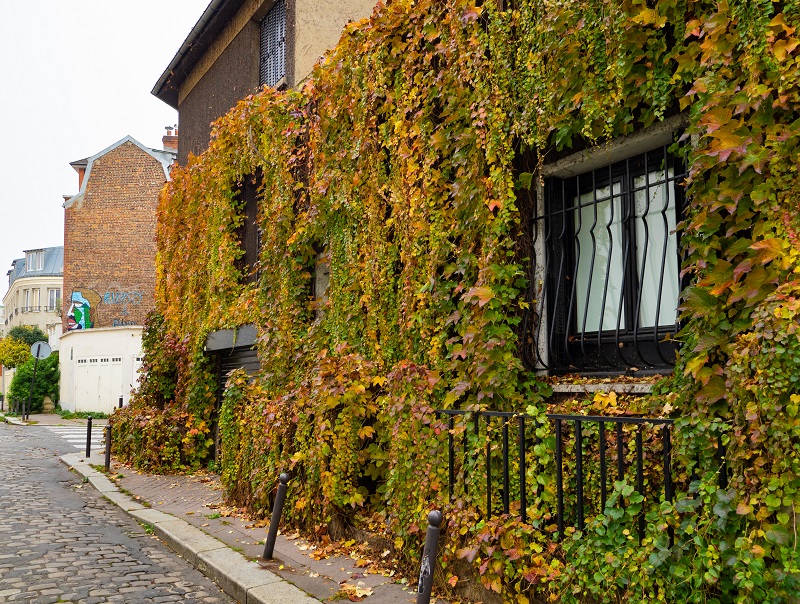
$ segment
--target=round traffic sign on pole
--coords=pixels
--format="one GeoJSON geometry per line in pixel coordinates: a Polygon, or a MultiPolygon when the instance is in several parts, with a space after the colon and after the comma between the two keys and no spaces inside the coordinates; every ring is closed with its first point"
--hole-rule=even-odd
{"type": "Polygon", "coordinates": [[[47,342],[39,341],[34,343],[31,347],[31,353],[35,359],[40,360],[47,358],[51,353],[51,347],[47,342]]]}
{"type": "Polygon", "coordinates": [[[51,348],[47,342],[41,341],[37,341],[31,347],[31,354],[34,356],[35,360],[29,396],[27,403],[27,410],[23,402],[23,421],[28,418],[32,403],[32,399],[34,390],[34,386],[38,361],[47,358],[51,352],[51,348]]]}

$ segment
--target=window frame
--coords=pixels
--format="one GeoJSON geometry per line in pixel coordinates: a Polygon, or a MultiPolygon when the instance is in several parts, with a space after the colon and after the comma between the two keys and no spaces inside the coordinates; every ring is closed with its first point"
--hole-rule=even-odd
{"type": "Polygon", "coordinates": [[[287,16],[285,0],[276,0],[259,23],[259,87],[266,85],[277,88],[285,81],[286,73],[286,32],[287,16]]]}
{"type": "Polygon", "coordinates": [[[60,310],[61,290],[60,288],[48,288],[48,305],[47,307],[48,311],[55,311],[60,310]]]}
{"type": "Polygon", "coordinates": [[[41,272],[44,268],[44,250],[36,250],[34,251],[30,251],[26,253],[26,272],[41,272]]]}
{"type": "MultiPolygon", "coordinates": [[[[686,203],[683,187],[685,168],[665,144],[603,165],[578,165],[570,175],[555,175],[544,178],[540,193],[543,197],[534,221],[534,236],[544,257],[544,265],[534,268],[534,276],[542,283],[534,336],[538,369],[545,369],[554,374],[574,372],[610,375],[640,371],[660,373],[673,367],[677,346],[671,336],[678,332],[677,306],[682,285],[680,274],[680,238],[675,229],[686,203]],[[618,250],[623,270],[616,280],[612,276],[612,261],[605,256],[607,264],[599,316],[594,324],[587,319],[596,281],[584,287],[585,299],[579,300],[578,276],[581,263],[580,217],[585,207],[593,211],[596,228],[599,203],[610,204],[612,218],[616,207],[625,214],[619,220],[620,242],[609,233],[611,259],[618,250]],[[659,284],[655,304],[658,308],[652,315],[659,317],[658,324],[644,325],[642,299],[645,295],[641,267],[645,267],[646,277],[653,244],[644,249],[639,222],[644,225],[645,238],[649,236],[649,219],[660,216],[663,221],[662,262],[655,280],[659,284]],[[615,325],[609,330],[606,320],[608,285],[613,280],[620,288],[620,304],[612,307],[617,313],[615,325]],[[665,303],[664,279],[676,280],[669,288],[675,297],[674,323],[665,323],[662,313],[665,303]],[[645,181],[644,215],[638,216],[636,180],[643,177],[645,181]],[[658,212],[652,212],[648,195],[653,191],[667,200],[658,212]],[[647,182],[654,176],[661,176],[664,182],[647,182]],[[608,196],[604,199],[597,194],[604,186],[608,196]],[[592,195],[592,201],[585,202],[586,192],[592,195]]],[[[589,276],[595,268],[596,242],[592,233],[592,253],[589,276]]],[[[604,225],[607,230],[614,224],[613,219],[604,225]]]]}

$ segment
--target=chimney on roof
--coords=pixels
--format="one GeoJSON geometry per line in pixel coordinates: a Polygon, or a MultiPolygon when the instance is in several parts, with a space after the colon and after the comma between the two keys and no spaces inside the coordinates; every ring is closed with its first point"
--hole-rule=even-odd
{"type": "Polygon", "coordinates": [[[169,126],[165,127],[167,134],[162,137],[162,142],[164,150],[168,150],[177,151],[178,147],[178,132],[177,125],[173,126],[169,126]]]}

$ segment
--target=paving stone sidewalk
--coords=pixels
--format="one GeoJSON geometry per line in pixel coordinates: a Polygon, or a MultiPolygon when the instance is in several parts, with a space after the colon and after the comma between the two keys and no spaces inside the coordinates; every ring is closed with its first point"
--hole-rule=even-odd
{"type": "MultiPolygon", "coordinates": [[[[242,518],[220,516],[218,511],[223,502],[223,490],[216,475],[185,476],[166,476],[143,474],[114,463],[111,470],[124,476],[117,481],[120,487],[150,504],[152,509],[167,513],[184,520],[252,559],[258,559],[262,555],[267,528],[254,526],[252,522],[242,518]]],[[[416,593],[408,587],[394,582],[392,578],[379,574],[368,574],[356,565],[357,561],[349,557],[333,556],[317,560],[311,557],[315,547],[306,541],[279,535],[275,549],[275,561],[265,567],[320,600],[328,600],[350,589],[372,590],[372,594],[364,600],[378,604],[408,604],[416,601],[416,593]]]]}

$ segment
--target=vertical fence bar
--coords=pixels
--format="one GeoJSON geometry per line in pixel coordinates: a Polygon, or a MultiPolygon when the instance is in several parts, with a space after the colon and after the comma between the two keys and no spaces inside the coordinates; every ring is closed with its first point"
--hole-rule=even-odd
{"type": "MultiPolygon", "coordinates": [[[[642,433],[642,427],[638,425],[636,433],[636,489],[639,495],[644,496],[643,458],[642,433]]],[[[645,527],[644,506],[642,510],[639,514],[638,521],[638,530],[640,542],[644,539],[645,527]]]]}
{"type": "Polygon", "coordinates": [[[606,457],[606,445],[605,422],[601,421],[599,424],[599,444],[600,466],[601,500],[601,513],[605,512],[607,496],[607,480],[606,457]]]}
{"type": "Polygon", "coordinates": [[[576,467],[576,500],[577,527],[579,531],[584,531],[583,485],[583,469],[582,424],[582,420],[575,420],[575,445],[576,467]]]}
{"type": "Polygon", "coordinates": [[[518,417],[519,462],[519,469],[520,509],[521,521],[527,523],[526,470],[526,449],[525,426],[525,416],[521,414],[518,417]]]}
{"type": "Polygon", "coordinates": [[[663,462],[664,484],[665,501],[672,501],[673,497],[671,471],[671,438],[669,426],[665,424],[662,429],[662,442],[663,462]]]}
{"type": "Polygon", "coordinates": [[[719,487],[724,490],[728,488],[728,480],[727,465],[725,459],[725,452],[722,440],[721,434],[717,439],[717,443],[716,458],[719,465],[719,487]]]}
{"type": "Polygon", "coordinates": [[[623,439],[623,426],[621,422],[616,422],[617,448],[617,467],[618,481],[623,481],[625,474],[624,446],[623,439]]]}
{"type": "Polygon", "coordinates": [[[508,514],[510,509],[510,484],[509,461],[509,437],[508,418],[503,417],[502,436],[503,458],[503,506],[504,514],[508,514]]]}
{"type": "Polygon", "coordinates": [[[559,539],[563,538],[564,532],[564,511],[563,488],[563,471],[562,448],[561,419],[555,420],[556,442],[556,456],[557,486],[557,527],[559,539]]]}
{"type": "Polygon", "coordinates": [[[467,468],[467,461],[469,457],[468,452],[468,435],[467,437],[468,426],[467,418],[466,414],[462,416],[464,423],[464,428],[462,441],[463,445],[463,449],[462,470],[461,474],[463,487],[465,497],[468,493],[467,468]]]}
{"type": "MultiPolygon", "coordinates": [[[[535,466],[537,474],[541,469],[541,464],[538,460],[538,455],[534,455],[533,459],[535,466]]],[[[535,480],[533,488],[534,498],[539,496],[539,482],[535,480]]],[[[537,435],[534,439],[534,447],[540,446],[541,442],[541,438],[537,435]]]]}
{"type": "Polygon", "coordinates": [[[451,501],[454,496],[454,484],[455,480],[454,461],[454,416],[449,414],[448,421],[448,464],[449,486],[449,495],[451,501]]]}
{"type": "MultiPolygon", "coordinates": [[[[666,424],[662,427],[662,444],[663,460],[664,490],[665,500],[671,503],[673,496],[671,470],[671,441],[670,426],[666,424]]],[[[670,526],[668,530],[669,545],[671,548],[674,544],[674,528],[670,526]]]]}
{"type": "Polygon", "coordinates": [[[492,486],[491,475],[492,477],[491,468],[491,450],[490,427],[491,417],[487,415],[486,440],[486,486],[487,508],[487,520],[491,519],[492,509],[492,497],[491,490],[492,486]]]}

